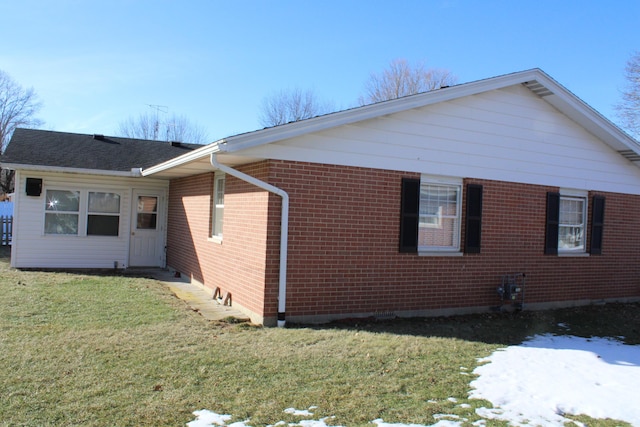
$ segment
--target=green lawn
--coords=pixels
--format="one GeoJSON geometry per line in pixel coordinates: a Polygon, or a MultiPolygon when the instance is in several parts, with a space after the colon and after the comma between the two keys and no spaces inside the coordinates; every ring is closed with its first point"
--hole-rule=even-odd
{"type": "MultiPolygon", "coordinates": [[[[616,305],[515,315],[496,314],[437,319],[416,319],[399,321],[347,323],[321,327],[260,328],[245,324],[206,321],[157,282],[145,278],[10,270],[5,252],[0,262],[0,426],[80,425],[85,426],[182,426],[195,418],[192,411],[203,409],[234,415],[234,421],[250,419],[250,426],[263,426],[281,421],[296,422],[301,418],[283,413],[285,408],[305,409],[315,405],[314,419],[336,416],[326,422],[333,425],[362,426],[379,417],[390,423],[435,424],[434,413],[456,414],[476,421],[475,406],[489,406],[489,402],[466,399],[472,375],[461,375],[461,366],[472,372],[478,358],[487,356],[502,345],[519,343],[528,335],[541,332],[563,333],[558,322],[570,323],[572,335],[626,336],[629,343],[640,344],[639,305],[616,305]],[[472,408],[460,408],[460,403],[469,403],[472,408]]],[[[617,425],[609,422],[589,420],[589,425],[617,425]]],[[[487,426],[506,424],[487,420],[487,426]]]]}

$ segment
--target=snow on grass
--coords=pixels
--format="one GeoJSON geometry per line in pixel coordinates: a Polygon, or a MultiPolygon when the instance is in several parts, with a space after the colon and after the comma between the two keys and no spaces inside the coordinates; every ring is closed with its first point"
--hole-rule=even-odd
{"type": "Polygon", "coordinates": [[[610,418],[626,421],[634,425],[640,425],[640,407],[637,403],[637,385],[640,381],[640,346],[629,346],[615,340],[603,338],[581,338],[573,336],[540,335],[532,338],[519,346],[511,346],[495,352],[483,361],[489,362],[473,370],[479,377],[470,384],[474,388],[469,397],[488,400],[497,408],[476,411],[483,418],[509,420],[512,425],[524,425],[528,419],[530,425],[560,425],[569,421],[564,414],[585,414],[594,418],[610,418]]]}
{"type": "Polygon", "coordinates": [[[285,413],[290,414],[297,416],[312,416],[313,414],[310,410],[318,408],[316,407],[318,406],[313,406],[306,410],[299,410],[292,408],[288,408],[284,410],[285,413]]]}
{"type": "MultiPolygon", "coordinates": [[[[472,372],[479,377],[471,382],[472,391],[468,394],[471,399],[484,399],[493,403],[493,408],[477,408],[475,412],[481,419],[474,422],[474,426],[484,426],[489,419],[507,420],[512,426],[559,425],[569,422],[581,425],[564,416],[568,414],[583,414],[596,418],[612,418],[640,426],[640,407],[637,403],[637,386],[640,382],[640,346],[630,346],[614,339],[602,338],[583,338],[571,336],[538,335],[517,346],[512,346],[496,351],[490,356],[479,361],[484,363],[472,372]]],[[[226,424],[232,417],[204,410],[193,412],[197,419],[188,423],[187,427],[210,427],[214,426],[249,427],[248,421],[226,424]]],[[[414,424],[386,423],[381,419],[370,421],[378,427],[458,427],[468,420],[452,414],[437,414],[434,418],[438,421],[430,426],[414,424]]],[[[318,420],[302,420],[292,425],[304,427],[334,427],[328,421],[331,417],[318,420]]],[[[286,409],[285,413],[311,418],[313,406],[306,410],[286,409]]],[[[456,403],[457,399],[449,397],[448,402],[456,403]]],[[[470,408],[467,403],[459,407],[470,408]]],[[[286,425],[282,422],[275,425],[286,425]]]]}

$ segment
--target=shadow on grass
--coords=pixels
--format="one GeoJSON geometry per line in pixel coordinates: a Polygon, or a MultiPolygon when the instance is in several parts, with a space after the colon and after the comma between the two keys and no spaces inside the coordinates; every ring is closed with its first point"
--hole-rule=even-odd
{"type": "MultiPolygon", "coordinates": [[[[613,303],[604,305],[597,305],[542,311],[526,311],[510,313],[505,312],[430,318],[400,318],[388,320],[378,320],[370,318],[349,319],[321,325],[309,325],[288,323],[288,328],[333,329],[347,329],[392,334],[450,338],[494,344],[505,345],[520,344],[529,337],[538,334],[572,335],[584,337],[608,337],[617,338],[628,344],[640,344],[640,303],[613,303]]],[[[131,269],[129,270],[100,270],[66,271],[90,275],[111,275],[156,278],[150,271],[131,269]]],[[[9,266],[11,246],[0,246],[0,263],[9,266]]]]}
{"type": "Polygon", "coordinates": [[[349,329],[380,333],[449,338],[481,342],[489,344],[511,345],[520,344],[529,337],[539,334],[572,335],[583,337],[612,337],[633,345],[640,344],[640,303],[610,303],[612,304],[587,306],[541,311],[526,311],[511,313],[490,313],[432,318],[400,318],[389,320],[378,320],[371,318],[344,320],[322,325],[289,325],[289,327],[301,327],[319,329],[349,329]]]}
{"type": "Polygon", "coordinates": [[[5,262],[8,264],[10,261],[11,250],[11,246],[6,246],[2,245],[1,247],[0,245],[0,262],[5,262]]]}

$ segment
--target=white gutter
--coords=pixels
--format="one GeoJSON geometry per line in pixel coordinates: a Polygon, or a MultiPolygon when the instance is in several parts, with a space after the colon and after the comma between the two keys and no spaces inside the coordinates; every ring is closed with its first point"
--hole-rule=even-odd
{"type": "Polygon", "coordinates": [[[5,169],[20,170],[38,172],[51,172],[62,173],[83,174],[107,176],[132,177],[138,177],[142,176],[142,169],[138,168],[133,168],[129,171],[118,171],[94,169],[49,166],[7,163],[2,163],[1,166],[5,169]]]}
{"type": "Polygon", "coordinates": [[[280,247],[279,288],[278,293],[278,304],[277,327],[285,327],[286,309],[286,289],[288,238],[289,197],[285,191],[279,188],[218,162],[216,153],[210,154],[210,162],[213,167],[226,173],[258,187],[282,197],[281,220],[280,247]]]}

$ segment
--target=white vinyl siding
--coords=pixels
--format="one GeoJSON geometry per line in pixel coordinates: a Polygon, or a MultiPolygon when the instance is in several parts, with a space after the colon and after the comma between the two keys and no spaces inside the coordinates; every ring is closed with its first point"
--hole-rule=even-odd
{"type": "MultiPolygon", "coordinates": [[[[137,188],[166,191],[168,187],[168,181],[143,178],[133,178],[31,171],[17,171],[14,217],[14,237],[12,251],[12,266],[28,268],[113,268],[115,263],[121,268],[128,265],[129,243],[131,223],[132,189],[137,188]],[[78,234],[71,235],[61,234],[46,234],[45,229],[45,195],[49,189],[77,191],[84,195],[86,201],[80,201],[81,206],[79,216],[78,234]],[[89,192],[104,193],[115,193],[119,195],[120,212],[118,222],[119,236],[87,235],[88,196],[89,192]],[[39,197],[26,196],[24,191],[27,177],[43,178],[43,191],[39,197]]],[[[111,210],[115,207],[111,203],[109,207],[103,207],[102,210],[111,210]]],[[[116,215],[101,211],[100,215],[116,215]]]]}
{"type": "Polygon", "coordinates": [[[523,86],[517,85],[364,121],[285,140],[243,151],[244,156],[266,157],[275,159],[304,161],[463,177],[634,194],[640,194],[640,169],[544,100],[523,86]]]}

